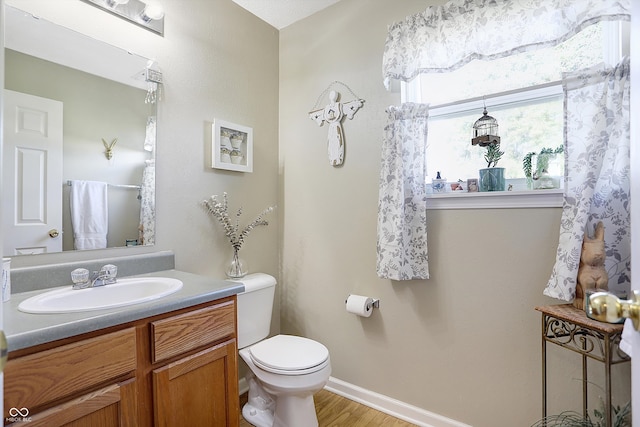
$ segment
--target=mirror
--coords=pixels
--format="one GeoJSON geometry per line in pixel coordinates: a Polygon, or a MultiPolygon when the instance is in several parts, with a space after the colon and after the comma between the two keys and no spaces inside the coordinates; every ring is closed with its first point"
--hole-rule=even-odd
{"type": "Polygon", "coordinates": [[[5,10],[5,118],[3,165],[3,231],[5,256],[153,244],[155,239],[155,172],[156,84],[148,80],[149,60],[6,5],[5,10]]]}

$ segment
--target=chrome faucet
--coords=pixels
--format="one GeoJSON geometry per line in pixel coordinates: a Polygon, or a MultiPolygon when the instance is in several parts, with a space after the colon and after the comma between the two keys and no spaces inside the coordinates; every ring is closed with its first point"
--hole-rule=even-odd
{"type": "Polygon", "coordinates": [[[116,283],[117,267],[111,264],[106,264],[98,271],[94,271],[90,274],[88,269],[80,268],[76,269],[71,272],[71,277],[73,284],[72,289],[82,289],[102,286],[110,284],[116,283]]]}

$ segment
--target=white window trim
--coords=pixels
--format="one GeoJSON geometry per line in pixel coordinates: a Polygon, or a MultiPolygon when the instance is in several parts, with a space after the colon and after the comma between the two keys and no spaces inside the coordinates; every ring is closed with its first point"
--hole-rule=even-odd
{"type": "MultiPolygon", "coordinates": [[[[555,190],[531,190],[469,193],[465,192],[455,192],[440,194],[427,193],[427,209],[480,209],[503,208],[555,208],[562,207],[563,201],[563,189],[555,190]]],[[[515,105],[519,103],[528,103],[562,96],[562,82],[552,82],[546,84],[494,94],[486,98],[491,100],[494,105],[515,105]]],[[[441,117],[451,114],[457,114],[462,112],[475,111],[483,107],[485,100],[476,98],[432,107],[429,112],[430,118],[441,117]]],[[[403,85],[403,97],[406,93],[406,85],[403,85]]]]}
{"type": "Polygon", "coordinates": [[[437,118],[453,114],[459,114],[482,110],[488,100],[492,105],[507,106],[511,107],[520,104],[530,103],[534,101],[543,101],[552,98],[556,98],[563,95],[562,81],[557,81],[534,86],[492,94],[485,97],[459,101],[429,107],[429,118],[437,118]]]}
{"type": "Polygon", "coordinates": [[[427,210],[456,209],[480,209],[503,208],[561,208],[563,205],[563,198],[564,190],[560,189],[554,190],[503,191],[497,192],[474,192],[470,193],[464,192],[458,193],[454,192],[439,194],[427,194],[427,210]]]}

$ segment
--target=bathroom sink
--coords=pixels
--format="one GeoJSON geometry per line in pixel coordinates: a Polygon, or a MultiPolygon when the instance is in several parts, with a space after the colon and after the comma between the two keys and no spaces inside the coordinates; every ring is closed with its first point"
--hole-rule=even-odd
{"type": "Polygon", "coordinates": [[[177,291],[182,288],[183,282],[177,279],[161,277],[141,277],[139,278],[127,278],[117,279],[117,283],[92,288],[73,290],[71,286],[60,288],[31,297],[20,303],[18,309],[23,312],[32,313],[64,313],[89,311],[119,307],[146,302],[161,298],[177,291]]]}

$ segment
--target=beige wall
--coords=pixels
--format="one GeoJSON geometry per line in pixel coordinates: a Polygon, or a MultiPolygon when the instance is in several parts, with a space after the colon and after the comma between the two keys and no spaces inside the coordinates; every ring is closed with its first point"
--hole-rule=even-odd
{"type": "MultiPolygon", "coordinates": [[[[280,159],[282,196],[282,332],[304,335],[322,342],[330,349],[334,377],[476,427],[509,427],[530,425],[541,416],[540,315],[533,306],[559,302],[541,295],[554,262],[561,212],[560,208],[532,209],[444,210],[428,212],[430,281],[393,282],[376,277],[376,217],[381,142],[387,105],[400,103],[399,93],[385,92],[380,71],[387,25],[426,8],[425,0],[401,0],[390,2],[344,0],[322,12],[280,31],[280,159]],[[326,152],[327,126],[319,127],[307,115],[324,89],[335,79],[345,83],[366,103],[353,119],[343,122],[347,151],[344,167],[329,167],[326,152]],[[344,299],[350,292],[380,298],[380,309],[369,318],[360,318],[345,312],[344,299]]],[[[553,350],[550,361],[554,376],[567,375],[567,381],[554,381],[549,391],[553,401],[549,411],[580,409],[576,397],[579,392],[579,356],[553,350]]],[[[346,102],[352,98],[348,91],[338,88],[346,102]]]]}

